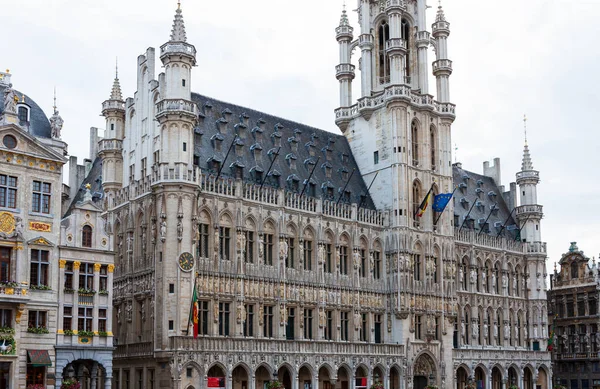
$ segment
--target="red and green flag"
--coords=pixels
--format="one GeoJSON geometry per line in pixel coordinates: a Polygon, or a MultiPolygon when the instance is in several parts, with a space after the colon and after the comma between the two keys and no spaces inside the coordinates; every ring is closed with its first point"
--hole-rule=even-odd
{"type": "Polygon", "coordinates": [[[193,337],[196,338],[198,337],[199,328],[198,326],[199,308],[196,288],[196,284],[194,282],[193,293],[191,303],[190,315],[189,320],[193,325],[193,337]]]}

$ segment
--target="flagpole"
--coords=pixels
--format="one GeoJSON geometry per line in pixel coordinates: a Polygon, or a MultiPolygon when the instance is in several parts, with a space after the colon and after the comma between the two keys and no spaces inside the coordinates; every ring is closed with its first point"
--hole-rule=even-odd
{"type": "Polygon", "coordinates": [[[485,227],[485,225],[488,221],[492,213],[497,205],[497,203],[495,203],[494,206],[495,207],[491,209],[490,212],[487,217],[483,225],[483,226],[479,232],[477,236],[479,236],[483,231],[485,227]]]}
{"type": "Polygon", "coordinates": [[[499,232],[496,237],[499,237],[501,233],[502,233],[505,228],[506,224],[509,220],[514,212],[516,208],[513,208],[513,209],[502,226],[501,230],[499,232]]]}
{"type": "MultiPolygon", "coordinates": [[[[422,208],[431,192],[432,192],[434,186],[433,183],[431,187],[420,204],[418,209],[422,209],[422,208]]],[[[417,215],[418,211],[418,210],[414,212],[413,220],[414,219],[415,219],[417,215]]]]}
{"type": "Polygon", "coordinates": [[[187,331],[187,332],[189,336],[189,331],[190,323],[192,323],[193,317],[192,319],[193,314],[194,296],[196,289],[196,283],[197,277],[195,277],[193,287],[191,300],[190,307],[190,312],[188,320],[187,331]]]}
{"type": "Polygon", "coordinates": [[[471,207],[469,211],[462,222],[458,232],[460,232],[462,229],[464,225],[464,224],[477,202],[477,201],[478,200],[474,201],[472,206],[471,207]]]}
{"type": "Polygon", "coordinates": [[[437,225],[438,221],[440,220],[443,214],[443,213],[451,200],[452,200],[454,194],[457,188],[456,185],[452,193],[450,198],[442,210],[439,214],[438,218],[434,221],[434,225],[437,225]]]}

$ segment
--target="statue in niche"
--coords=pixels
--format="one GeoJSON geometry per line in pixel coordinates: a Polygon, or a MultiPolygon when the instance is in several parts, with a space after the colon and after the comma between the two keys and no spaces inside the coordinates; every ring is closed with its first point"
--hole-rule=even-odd
{"type": "Polygon", "coordinates": [[[7,88],[4,93],[4,113],[11,113],[15,114],[17,113],[16,108],[16,104],[18,103],[19,99],[18,97],[12,88],[7,88]]]}
{"type": "Polygon", "coordinates": [[[160,233],[161,241],[165,243],[167,231],[167,225],[166,220],[162,220],[160,224],[160,233]]]}
{"type": "Polygon", "coordinates": [[[156,223],[154,222],[151,223],[151,228],[152,244],[156,244],[157,234],[157,230],[156,223]]]}
{"type": "Polygon", "coordinates": [[[181,219],[179,219],[177,225],[177,236],[179,241],[182,241],[183,235],[183,224],[181,219]]]}
{"type": "Polygon", "coordinates": [[[288,244],[285,239],[281,239],[279,243],[279,256],[281,261],[285,261],[286,258],[287,260],[288,252],[288,248],[289,248],[288,244]]]}
{"type": "Polygon", "coordinates": [[[470,277],[471,279],[471,284],[475,284],[477,280],[477,273],[475,269],[471,269],[470,277]]]}

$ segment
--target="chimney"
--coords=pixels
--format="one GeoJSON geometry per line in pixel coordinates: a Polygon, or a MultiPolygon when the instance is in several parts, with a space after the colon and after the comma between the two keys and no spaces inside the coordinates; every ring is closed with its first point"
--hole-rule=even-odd
{"type": "Polygon", "coordinates": [[[483,175],[491,178],[495,180],[496,185],[500,187],[501,185],[501,171],[500,158],[494,158],[493,163],[494,161],[494,165],[490,167],[489,162],[487,161],[483,163],[483,175]]]}

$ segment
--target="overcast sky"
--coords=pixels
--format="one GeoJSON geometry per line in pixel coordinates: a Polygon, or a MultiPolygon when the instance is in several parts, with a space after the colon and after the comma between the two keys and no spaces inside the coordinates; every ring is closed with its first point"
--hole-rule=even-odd
{"type": "MultiPolygon", "coordinates": [[[[457,104],[457,118],[453,128],[453,141],[458,147],[457,157],[466,169],[481,173],[483,161],[498,157],[502,159],[502,184],[509,185],[520,168],[523,148],[523,113],[528,115],[528,138],[534,166],[540,172],[542,181],[538,188],[539,203],[544,205],[545,218],[542,223],[542,236],[549,246],[549,270],[574,240],[589,257],[597,257],[600,251],[599,226],[600,193],[598,145],[600,138],[594,116],[600,106],[598,94],[600,53],[598,48],[600,0],[513,0],[493,1],[471,0],[442,0],[451,29],[449,55],[455,71],[451,77],[451,100],[457,104]]],[[[198,48],[198,65],[193,76],[193,91],[335,132],[334,115],[339,99],[334,67],[338,62],[338,49],[334,31],[339,22],[343,0],[232,0],[226,1],[182,0],[188,40],[198,48]]],[[[114,76],[115,57],[119,58],[119,74],[124,95],[132,96],[135,90],[136,58],[149,46],[157,48],[169,38],[176,0],[29,0],[2,3],[3,40],[0,67],[12,70],[14,87],[28,94],[50,115],[52,111],[52,91],[55,85],[58,92],[58,106],[65,123],[62,138],[68,142],[71,154],[84,158],[88,156],[90,126],[103,128],[104,121],[100,114],[102,101],[108,98],[114,76]]],[[[438,1],[429,0],[428,25],[433,22],[438,1]]],[[[359,29],[356,12],[349,12],[356,33],[359,29]]],[[[348,0],[349,9],[356,9],[356,0],[348,0]]]]}

